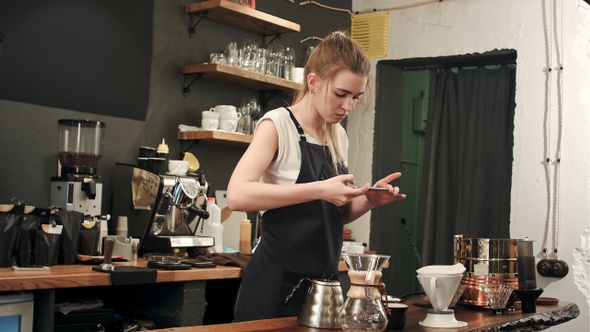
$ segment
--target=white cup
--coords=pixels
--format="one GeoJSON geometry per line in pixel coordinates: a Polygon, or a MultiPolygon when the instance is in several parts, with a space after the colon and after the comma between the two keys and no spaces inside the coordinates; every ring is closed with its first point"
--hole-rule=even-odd
{"type": "Polygon", "coordinates": [[[221,115],[230,112],[237,112],[237,108],[235,106],[231,105],[218,105],[210,109],[210,111],[215,112],[221,115]]]}
{"type": "Polygon", "coordinates": [[[208,119],[219,120],[220,114],[216,112],[209,110],[207,110],[202,112],[202,119],[208,119]]]}
{"type": "Polygon", "coordinates": [[[117,235],[124,237],[127,237],[128,233],[128,220],[127,216],[120,216],[117,218],[117,222],[116,231],[117,235]]]}
{"type": "Polygon", "coordinates": [[[188,172],[189,162],[184,160],[168,160],[168,174],[175,175],[184,175],[188,172]]]}
{"type": "Polygon", "coordinates": [[[294,67],[293,70],[292,78],[294,82],[299,83],[303,83],[304,79],[304,68],[302,67],[294,67]]]}
{"type": "Polygon", "coordinates": [[[202,118],[201,123],[203,130],[215,130],[219,128],[220,120],[216,119],[203,119],[202,118]]]}
{"type": "Polygon", "coordinates": [[[240,119],[243,113],[234,111],[235,112],[228,112],[221,114],[220,115],[220,121],[227,120],[236,120],[236,121],[240,119]]]}
{"type": "Polygon", "coordinates": [[[237,128],[237,120],[229,119],[225,119],[227,120],[220,120],[219,127],[219,129],[230,132],[235,132],[237,128]]]}

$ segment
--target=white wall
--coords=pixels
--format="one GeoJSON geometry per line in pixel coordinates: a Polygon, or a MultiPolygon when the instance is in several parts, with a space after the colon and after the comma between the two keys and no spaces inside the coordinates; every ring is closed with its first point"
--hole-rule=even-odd
{"type": "MultiPolygon", "coordinates": [[[[511,238],[529,238],[533,240],[538,260],[544,258],[541,251],[548,236],[547,246],[551,251],[558,244],[559,258],[569,264],[569,274],[563,279],[538,277],[538,286],[544,289],[542,296],[555,297],[567,302],[575,302],[580,308],[580,316],[569,323],[552,328],[551,331],[589,331],[590,222],[590,6],[581,0],[554,1],[548,0],[444,0],[421,5],[426,0],[353,0],[353,11],[386,10],[390,13],[389,46],[387,59],[399,59],[480,53],[498,49],[513,49],[517,51],[516,102],[513,169],[511,203],[511,238]],[[563,54],[563,120],[560,128],[558,104],[560,87],[556,69],[550,75],[550,84],[546,82],[546,67],[556,68],[563,54]],[[561,169],[557,177],[554,164],[547,168],[543,163],[548,147],[551,159],[555,159],[560,129],[562,136],[561,169]],[[557,180],[561,199],[553,200],[557,180]]],[[[371,180],[372,140],[374,107],[370,106],[369,110],[351,116],[348,129],[351,137],[351,170],[358,182],[371,180]]],[[[357,240],[369,242],[369,215],[350,225],[357,240]]]]}

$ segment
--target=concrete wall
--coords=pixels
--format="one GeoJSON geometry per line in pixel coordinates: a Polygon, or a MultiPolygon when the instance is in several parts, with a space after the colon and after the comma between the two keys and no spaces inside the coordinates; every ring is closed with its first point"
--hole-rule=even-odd
{"type": "MultiPolygon", "coordinates": [[[[590,108],[590,6],[582,0],[556,1],[557,5],[553,8],[554,1],[522,0],[451,0],[437,1],[408,0],[392,2],[382,0],[366,1],[353,0],[353,11],[361,12],[382,9],[390,12],[389,47],[387,59],[397,59],[478,53],[499,49],[514,49],[518,52],[516,86],[515,140],[511,202],[511,238],[529,237],[533,242],[538,261],[544,257],[542,251],[546,238],[549,251],[558,246],[560,258],[569,264],[569,274],[563,279],[538,277],[538,286],[544,289],[542,296],[554,297],[579,305],[581,313],[578,318],[564,325],[553,327],[551,331],[587,331],[589,326],[590,220],[589,200],[590,160],[589,156],[590,108]],[[561,145],[561,170],[556,174],[554,161],[549,168],[544,163],[548,147],[552,161],[561,145]],[[564,66],[563,84],[559,86],[557,72],[553,71],[547,84],[546,67],[556,68],[561,62],[564,66]],[[559,90],[563,91],[563,119],[559,119],[559,90]],[[557,189],[559,198],[553,198],[557,189]],[[560,131],[563,139],[558,141],[560,131]]],[[[371,180],[372,143],[372,133],[374,113],[369,111],[352,117],[348,127],[351,138],[351,159],[358,162],[351,167],[358,180],[361,175],[366,182],[371,180]]],[[[358,239],[368,242],[368,214],[363,220],[350,225],[358,239]]]]}
{"type": "MultiPolygon", "coordinates": [[[[245,97],[259,95],[256,91],[210,80],[202,79],[193,84],[189,95],[183,96],[183,80],[180,70],[182,65],[208,61],[210,53],[223,51],[230,41],[241,41],[247,38],[263,42],[262,37],[257,34],[205,19],[197,25],[195,33],[189,39],[188,28],[188,16],[184,10],[187,0],[154,0],[152,58],[148,107],[145,121],[130,120],[125,118],[92,114],[73,109],[65,109],[0,99],[0,181],[0,203],[9,203],[12,198],[29,205],[48,206],[51,177],[57,175],[57,120],[62,119],[90,119],[106,122],[103,156],[98,166],[98,175],[103,178],[103,213],[110,213],[114,166],[117,162],[134,164],[138,155],[138,147],[142,145],[157,146],[164,137],[170,148],[170,158],[180,158],[181,147],[177,139],[178,124],[200,126],[200,112],[219,104],[240,105],[245,97]]],[[[338,13],[315,6],[303,6],[286,1],[261,0],[257,2],[257,10],[301,24],[301,32],[285,34],[273,42],[292,47],[297,51],[297,65],[301,65],[306,48],[316,44],[318,40],[300,41],[310,35],[322,37],[334,30],[350,26],[350,16],[343,12],[338,13]]],[[[209,177],[212,190],[225,190],[232,171],[245,149],[211,144],[197,143],[188,149],[199,159],[202,171],[209,177]]],[[[290,102],[290,98],[279,95],[270,100],[268,108],[284,106],[290,102]]],[[[333,5],[339,4],[350,7],[350,1],[331,0],[326,3],[333,5]]],[[[124,49],[119,49],[122,58],[130,53],[124,49]]],[[[8,52],[9,43],[4,43],[4,52],[8,52]]],[[[59,85],[59,76],[53,84],[59,85]]],[[[131,40],[127,47],[134,47],[131,40]]],[[[267,44],[272,36],[265,39],[267,44]]]]}

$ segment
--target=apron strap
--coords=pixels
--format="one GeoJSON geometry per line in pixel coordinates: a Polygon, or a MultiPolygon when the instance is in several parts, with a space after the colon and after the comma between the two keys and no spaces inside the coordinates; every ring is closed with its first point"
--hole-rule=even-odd
{"type": "Polygon", "coordinates": [[[299,134],[301,140],[306,141],[306,138],[303,130],[301,126],[294,116],[290,109],[287,107],[285,107],[288,111],[291,119],[296,127],[299,134]]]}

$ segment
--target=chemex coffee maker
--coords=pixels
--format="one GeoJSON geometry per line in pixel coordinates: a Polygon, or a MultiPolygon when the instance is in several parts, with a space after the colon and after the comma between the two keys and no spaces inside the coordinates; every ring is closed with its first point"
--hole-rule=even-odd
{"type": "Polygon", "coordinates": [[[194,235],[199,224],[209,217],[206,207],[208,183],[203,173],[198,176],[158,174],[134,165],[117,163],[115,169],[115,184],[113,202],[113,216],[115,221],[120,216],[126,216],[128,221],[128,236],[141,239],[138,250],[140,254],[147,253],[172,253],[176,250],[186,250],[191,256],[191,251],[214,246],[214,237],[194,235]]]}
{"type": "Polygon", "coordinates": [[[102,180],[97,174],[97,167],[102,155],[102,142],[106,124],[103,122],[88,120],[64,119],[58,121],[58,144],[59,176],[51,177],[50,205],[69,211],[77,211],[85,214],[85,219],[102,218],[102,180]]]}

